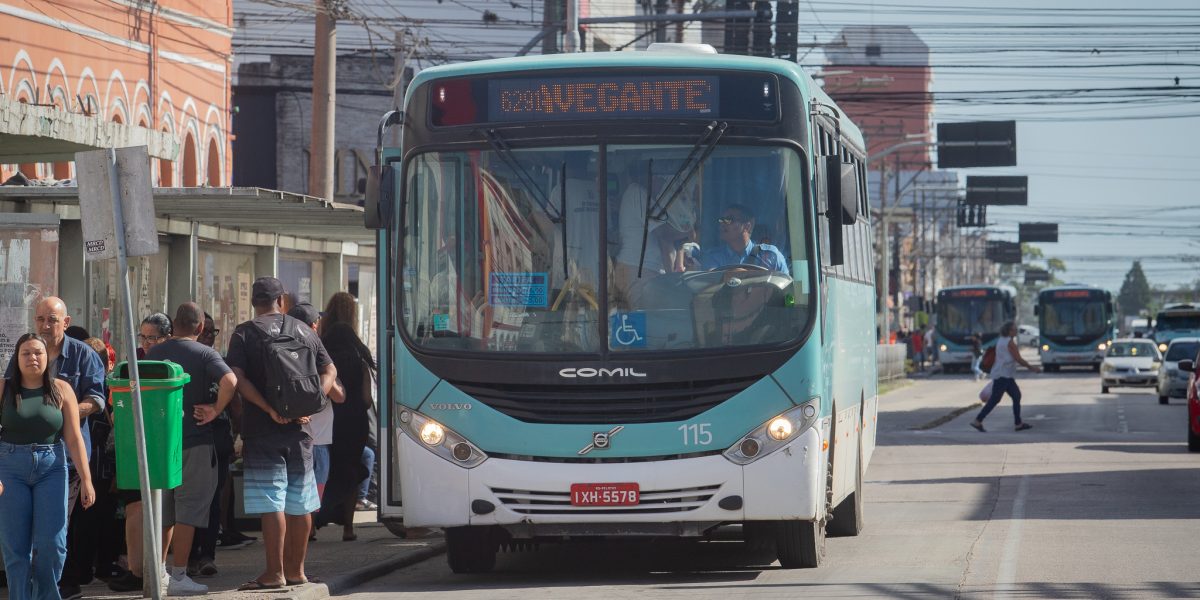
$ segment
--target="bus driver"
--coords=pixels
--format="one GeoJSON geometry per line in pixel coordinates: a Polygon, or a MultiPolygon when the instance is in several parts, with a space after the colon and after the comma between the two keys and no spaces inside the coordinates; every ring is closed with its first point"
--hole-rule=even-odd
{"type": "Polygon", "coordinates": [[[719,227],[719,237],[723,244],[716,248],[704,252],[701,262],[701,269],[709,270],[724,266],[742,264],[759,266],[788,275],[789,271],[785,258],[776,246],[764,243],[755,244],[750,237],[755,225],[755,214],[743,204],[733,204],[726,208],[721,217],[717,219],[719,227]]]}

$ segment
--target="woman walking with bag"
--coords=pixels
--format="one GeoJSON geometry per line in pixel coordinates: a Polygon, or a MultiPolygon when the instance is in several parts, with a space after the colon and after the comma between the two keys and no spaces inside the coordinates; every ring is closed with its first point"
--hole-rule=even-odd
{"type": "MultiPolygon", "coordinates": [[[[17,368],[10,378],[0,381],[0,512],[0,544],[3,548],[10,600],[59,600],[58,585],[66,555],[67,499],[67,451],[78,466],[88,464],[80,426],[79,409],[74,391],[68,382],[52,377],[46,339],[35,333],[28,333],[18,339],[15,350],[17,368]]],[[[96,500],[89,469],[79,469],[81,505],[86,509],[96,500]]]]}
{"type": "Polygon", "coordinates": [[[1015,323],[1010,321],[1002,325],[995,347],[995,361],[990,370],[990,375],[992,389],[990,397],[974,421],[969,424],[979,432],[984,432],[983,421],[999,402],[1004,394],[1009,393],[1013,406],[1015,432],[1033,428],[1030,424],[1023,422],[1020,413],[1021,392],[1015,380],[1015,373],[1018,364],[1034,372],[1040,372],[1039,368],[1031,365],[1020,356],[1019,349],[1015,339],[1017,329],[1015,323]]]}
{"type": "Polygon", "coordinates": [[[360,483],[371,475],[362,460],[363,449],[367,445],[370,431],[371,382],[376,368],[370,351],[357,335],[357,300],[348,292],[338,292],[332,296],[318,325],[321,340],[333,360],[345,393],[345,401],[334,405],[333,442],[330,448],[330,471],[317,520],[318,526],[330,522],[343,524],[343,541],[351,541],[357,538],[353,528],[353,520],[360,483]]]}

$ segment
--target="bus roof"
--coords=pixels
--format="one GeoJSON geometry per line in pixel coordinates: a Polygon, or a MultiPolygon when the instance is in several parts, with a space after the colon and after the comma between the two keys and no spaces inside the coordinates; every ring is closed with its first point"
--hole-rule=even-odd
{"type": "MultiPolygon", "coordinates": [[[[596,53],[570,53],[502,58],[452,64],[433,67],[420,71],[409,86],[407,94],[411,95],[417,87],[431,80],[452,77],[462,77],[511,72],[581,68],[628,67],[657,68],[702,68],[712,70],[755,71],[773,73],[794,82],[800,90],[805,102],[811,104],[814,100],[820,104],[837,105],[797,64],[785,60],[724,54],[704,54],[692,52],[666,52],[624,51],[596,53]]],[[[840,127],[850,138],[862,142],[861,130],[839,109],[840,127]]],[[[406,104],[412,99],[406,96],[406,104]]]]}

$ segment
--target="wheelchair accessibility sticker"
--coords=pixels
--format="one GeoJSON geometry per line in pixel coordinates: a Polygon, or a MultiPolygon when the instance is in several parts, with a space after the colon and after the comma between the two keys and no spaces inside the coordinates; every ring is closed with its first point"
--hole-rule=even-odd
{"type": "Polygon", "coordinates": [[[642,312],[619,313],[612,314],[610,321],[610,347],[643,348],[647,346],[646,335],[646,314],[642,312]]]}

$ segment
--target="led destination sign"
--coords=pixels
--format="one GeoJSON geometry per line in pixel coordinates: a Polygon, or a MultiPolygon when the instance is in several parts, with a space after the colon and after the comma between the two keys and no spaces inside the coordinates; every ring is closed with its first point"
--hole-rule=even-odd
{"type": "Polygon", "coordinates": [[[533,79],[498,80],[489,82],[489,115],[493,121],[523,121],[532,119],[575,119],[594,116],[655,117],[693,116],[716,117],[719,104],[719,79],[715,77],[608,77],[557,80],[533,79]]]}
{"type": "Polygon", "coordinates": [[[673,73],[628,75],[604,73],[589,75],[550,74],[539,77],[527,72],[516,76],[482,77],[439,80],[430,83],[430,123],[435,126],[449,126],[497,123],[639,119],[718,119],[736,121],[777,122],[780,112],[777,76],[761,73],[673,73]]]}

